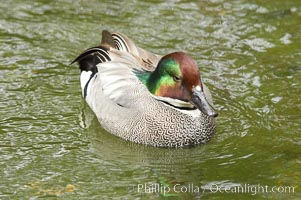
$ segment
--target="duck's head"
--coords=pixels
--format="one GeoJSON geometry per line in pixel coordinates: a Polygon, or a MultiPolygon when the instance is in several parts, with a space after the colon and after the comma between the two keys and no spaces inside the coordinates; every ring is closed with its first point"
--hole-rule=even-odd
{"type": "Polygon", "coordinates": [[[217,113],[210,104],[207,99],[205,94],[203,85],[200,78],[200,74],[196,63],[191,57],[186,54],[182,52],[175,52],[165,56],[161,58],[155,71],[150,74],[145,82],[146,85],[150,92],[161,100],[171,104],[178,107],[187,108],[198,108],[202,112],[207,115],[212,117],[216,117],[217,113]]]}

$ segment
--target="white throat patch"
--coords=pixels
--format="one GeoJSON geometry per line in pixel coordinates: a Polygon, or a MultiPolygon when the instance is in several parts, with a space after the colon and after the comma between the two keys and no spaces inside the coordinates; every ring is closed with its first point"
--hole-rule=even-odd
{"type": "Polygon", "coordinates": [[[191,104],[191,103],[180,100],[167,97],[164,97],[152,95],[155,99],[165,102],[172,105],[173,106],[180,108],[191,108],[191,109],[195,107],[191,104]]]}

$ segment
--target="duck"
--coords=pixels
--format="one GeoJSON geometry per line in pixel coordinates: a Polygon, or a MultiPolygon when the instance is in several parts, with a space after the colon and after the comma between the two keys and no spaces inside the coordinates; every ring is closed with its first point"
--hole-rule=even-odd
{"type": "Polygon", "coordinates": [[[134,42],[125,35],[121,33],[103,30],[101,42],[98,46],[91,47],[84,51],[71,62],[78,63],[80,70],[80,84],[83,97],[97,118],[100,124],[107,132],[131,142],[158,147],[178,147],[191,146],[207,143],[216,131],[216,123],[215,119],[218,114],[213,105],[212,96],[209,90],[201,79],[199,69],[195,60],[186,53],[181,51],[173,52],[163,56],[145,50],[135,45],[134,42]]]}

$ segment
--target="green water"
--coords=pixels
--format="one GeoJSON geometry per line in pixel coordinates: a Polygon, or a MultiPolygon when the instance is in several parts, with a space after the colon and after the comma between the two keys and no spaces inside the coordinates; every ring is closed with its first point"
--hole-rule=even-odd
{"type": "Polygon", "coordinates": [[[57,1],[31,1],[10,0],[0,4],[0,142],[0,199],[112,199],[235,199],[301,199],[301,108],[300,104],[301,84],[301,0],[284,0],[262,1],[258,0],[150,1],[80,1],[63,0],[57,1]],[[132,144],[109,134],[102,129],[91,111],[81,97],[78,66],[69,66],[70,61],[85,49],[99,43],[102,29],[124,32],[140,46],[159,54],[180,50],[187,52],[196,59],[201,71],[201,76],[212,92],[219,115],[217,133],[208,145],[180,149],[164,149],[132,144]],[[278,187],[281,192],[254,191],[259,186],[278,187]],[[146,191],[139,188],[158,184],[160,190],[146,191]],[[249,191],[239,192],[232,191],[243,186],[249,187],[249,191]],[[283,188],[288,186],[295,188],[290,192],[283,188]],[[163,189],[169,188],[173,191],[164,194],[163,189]],[[188,190],[193,184],[194,191],[188,190]]]}

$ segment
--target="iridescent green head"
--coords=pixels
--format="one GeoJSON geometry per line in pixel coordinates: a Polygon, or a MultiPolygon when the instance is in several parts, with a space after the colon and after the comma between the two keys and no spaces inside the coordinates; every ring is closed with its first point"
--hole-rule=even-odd
{"type": "Polygon", "coordinates": [[[142,82],[146,85],[149,91],[154,95],[160,97],[164,97],[161,100],[171,104],[170,102],[174,99],[184,102],[182,105],[190,103],[191,107],[195,107],[202,111],[204,114],[215,117],[217,114],[212,107],[207,101],[203,91],[203,85],[200,78],[200,74],[196,63],[191,57],[186,54],[182,52],[174,52],[163,57],[159,62],[156,68],[152,73],[146,74],[143,76],[138,76],[142,82]]]}

